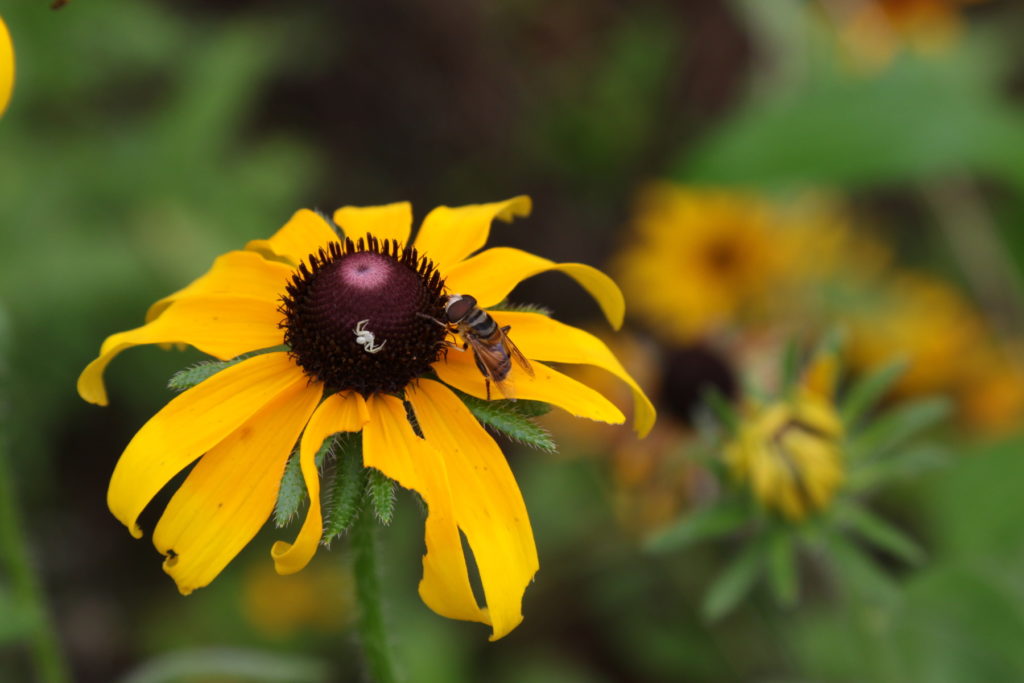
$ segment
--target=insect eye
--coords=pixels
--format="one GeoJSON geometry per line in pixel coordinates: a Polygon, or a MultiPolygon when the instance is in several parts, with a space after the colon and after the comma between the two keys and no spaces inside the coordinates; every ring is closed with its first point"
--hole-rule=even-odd
{"type": "Polygon", "coordinates": [[[448,303],[445,312],[447,317],[450,322],[457,322],[463,319],[475,306],[475,299],[470,296],[462,296],[448,303]]]}

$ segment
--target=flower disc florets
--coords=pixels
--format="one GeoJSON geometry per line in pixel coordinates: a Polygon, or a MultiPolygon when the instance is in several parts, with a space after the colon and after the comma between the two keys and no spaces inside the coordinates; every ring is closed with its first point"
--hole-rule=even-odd
{"type": "Polygon", "coordinates": [[[311,377],[335,391],[350,389],[367,396],[374,393],[398,393],[413,379],[424,374],[441,353],[446,330],[436,322],[442,319],[445,299],[442,279],[431,261],[419,255],[415,249],[392,240],[380,240],[370,235],[357,241],[333,242],[301,264],[287,287],[282,306],[284,338],[296,363],[311,377]]]}

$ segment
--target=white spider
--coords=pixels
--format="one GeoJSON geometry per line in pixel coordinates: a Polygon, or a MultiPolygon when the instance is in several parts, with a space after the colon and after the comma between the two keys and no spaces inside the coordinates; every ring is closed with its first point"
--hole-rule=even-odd
{"type": "Polygon", "coordinates": [[[353,331],[355,335],[355,342],[363,347],[367,353],[376,354],[385,346],[386,340],[379,344],[375,344],[375,337],[373,332],[364,328],[370,319],[365,319],[358,322],[353,331]]]}

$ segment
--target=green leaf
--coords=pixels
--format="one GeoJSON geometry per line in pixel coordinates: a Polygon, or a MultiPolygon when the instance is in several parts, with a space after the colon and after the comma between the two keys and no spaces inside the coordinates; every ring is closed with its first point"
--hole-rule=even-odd
{"type": "MultiPolygon", "coordinates": [[[[289,458],[282,477],[274,513],[274,523],[279,528],[286,526],[294,519],[302,505],[308,500],[308,493],[301,470],[298,447],[289,458]]],[[[336,443],[338,435],[333,435],[325,439],[315,457],[316,467],[321,467],[325,459],[332,451],[336,443]]]]}
{"type": "Polygon", "coordinates": [[[375,468],[366,468],[368,473],[367,477],[366,492],[375,516],[380,523],[386,526],[392,522],[395,503],[395,485],[394,481],[375,468]]]}
{"type": "Polygon", "coordinates": [[[951,402],[946,397],[929,397],[901,404],[872,422],[860,433],[851,440],[849,446],[851,453],[855,458],[874,457],[885,454],[902,445],[908,440],[943,420],[950,415],[952,408],[951,402]]]}
{"type": "Polygon", "coordinates": [[[795,339],[790,339],[786,344],[782,357],[781,378],[781,389],[783,394],[789,396],[796,386],[799,379],[800,371],[800,350],[799,345],[795,339]]]}
{"type": "Polygon", "coordinates": [[[861,548],[844,538],[839,532],[829,534],[826,542],[833,569],[842,584],[852,593],[854,598],[875,603],[884,606],[894,605],[900,598],[900,587],[867,556],[861,548]]]}
{"type": "Polygon", "coordinates": [[[857,380],[845,393],[840,405],[840,413],[844,424],[852,428],[888,391],[906,370],[908,362],[904,359],[898,359],[872,371],[857,380]]]}
{"type": "Polygon", "coordinates": [[[752,589],[764,565],[764,541],[759,539],[747,545],[739,555],[716,578],[705,594],[701,608],[704,618],[710,621],[716,621],[732,610],[752,589]]]}
{"type": "Polygon", "coordinates": [[[952,459],[951,454],[945,447],[927,443],[904,450],[874,461],[860,463],[850,471],[847,486],[850,491],[862,492],[890,482],[912,479],[926,472],[948,465],[952,459]]]}
{"type": "Polygon", "coordinates": [[[240,362],[242,358],[225,361],[203,361],[175,373],[168,381],[168,388],[181,392],[193,387],[217,373],[240,362]]]}
{"type": "Polygon", "coordinates": [[[738,432],[740,419],[730,401],[717,387],[711,386],[706,386],[702,392],[702,401],[711,411],[714,415],[725,427],[730,434],[734,434],[738,432]]]}
{"type": "Polygon", "coordinates": [[[798,602],[798,576],[796,564],[796,549],[793,535],[784,529],[778,529],[771,535],[768,545],[768,576],[772,591],[778,604],[784,607],[792,607],[798,602]]]}
{"type": "Polygon", "coordinates": [[[672,525],[657,532],[648,538],[645,544],[645,549],[650,552],[659,553],[678,551],[699,542],[726,535],[740,528],[750,518],[748,506],[744,501],[732,500],[698,509],[686,515],[672,525]]]}
{"type": "Polygon", "coordinates": [[[886,551],[910,564],[917,565],[924,561],[925,553],[917,543],[901,531],[867,509],[853,502],[838,503],[835,508],[838,521],[856,533],[866,541],[886,551]]]}
{"type": "Polygon", "coordinates": [[[547,430],[533,422],[532,418],[548,411],[550,407],[536,401],[502,400],[487,401],[456,391],[457,394],[471,412],[479,421],[515,441],[549,453],[557,451],[557,446],[547,430]]]}
{"type": "Polygon", "coordinates": [[[324,475],[325,486],[321,496],[324,520],[322,543],[329,546],[331,541],[347,531],[355,520],[361,508],[366,490],[367,471],[362,465],[362,442],[359,435],[346,434],[339,439],[338,456],[333,466],[324,475]]]}
{"type": "Polygon", "coordinates": [[[194,648],[161,655],[143,662],[120,679],[122,683],[169,683],[182,681],[213,680],[248,681],[252,683],[321,683],[331,678],[332,671],[327,662],[312,658],[280,654],[252,649],[228,648],[194,648]]]}

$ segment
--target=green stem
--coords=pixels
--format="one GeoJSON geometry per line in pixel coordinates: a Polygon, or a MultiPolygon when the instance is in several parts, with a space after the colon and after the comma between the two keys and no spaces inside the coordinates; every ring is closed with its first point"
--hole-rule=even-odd
{"type": "Polygon", "coordinates": [[[6,456],[6,445],[0,437],[0,557],[8,569],[13,591],[19,605],[25,610],[30,628],[29,638],[32,658],[39,680],[49,683],[62,683],[69,680],[68,673],[48,611],[42,588],[33,570],[17,505],[16,494],[6,456]]]}
{"type": "Polygon", "coordinates": [[[376,536],[377,525],[372,511],[364,507],[351,528],[351,544],[354,557],[354,571],[359,612],[357,625],[370,677],[377,683],[393,683],[398,680],[390,656],[382,610],[376,551],[376,536]]]}

